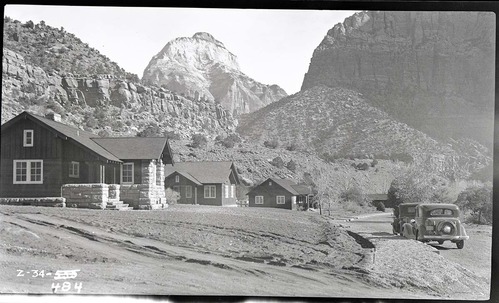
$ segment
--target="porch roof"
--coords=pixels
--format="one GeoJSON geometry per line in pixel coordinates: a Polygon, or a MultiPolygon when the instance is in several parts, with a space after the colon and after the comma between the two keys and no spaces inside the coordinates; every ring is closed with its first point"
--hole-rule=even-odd
{"type": "Polygon", "coordinates": [[[171,158],[171,154],[168,142],[166,137],[107,137],[105,138],[92,138],[93,141],[122,160],[129,160],[136,159],[134,160],[149,159],[158,159],[162,158],[165,151],[171,158]]]}
{"type": "Polygon", "coordinates": [[[166,166],[165,171],[165,176],[168,176],[175,172],[181,173],[184,176],[190,176],[200,183],[204,184],[217,183],[224,183],[229,177],[232,170],[235,178],[239,184],[239,179],[233,165],[233,162],[229,161],[200,161],[198,162],[180,162],[176,163],[172,166],[166,166]]]}

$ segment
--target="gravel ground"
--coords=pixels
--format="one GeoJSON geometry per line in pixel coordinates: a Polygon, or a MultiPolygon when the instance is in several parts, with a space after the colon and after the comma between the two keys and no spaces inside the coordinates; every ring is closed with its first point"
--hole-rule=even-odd
{"type": "Polygon", "coordinates": [[[306,296],[352,296],[384,298],[484,298],[486,293],[480,278],[458,265],[434,253],[431,247],[414,241],[386,240],[376,243],[376,264],[369,263],[369,250],[362,247],[366,243],[353,236],[347,229],[312,212],[301,212],[273,209],[206,207],[177,205],[161,211],[133,211],[125,212],[29,207],[0,206],[0,266],[0,292],[24,292],[45,293],[48,287],[43,280],[14,277],[17,269],[44,269],[48,271],[77,267],[81,269],[86,293],[119,294],[207,294],[306,296]]]}

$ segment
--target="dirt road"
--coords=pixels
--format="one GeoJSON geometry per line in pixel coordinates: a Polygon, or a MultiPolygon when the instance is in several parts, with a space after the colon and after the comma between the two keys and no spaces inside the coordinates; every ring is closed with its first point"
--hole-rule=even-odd
{"type": "MultiPolygon", "coordinates": [[[[485,278],[488,284],[490,282],[491,268],[492,226],[465,225],[465,227],[470,239],[465,242],[465,247],[461,250],[457,248],[455,244],[447,241],[440,245],[436,242],[430,242],[427,245],[435,249],[436,252],[445,258],[460,265],[481,277],[485,278]]],[[[400,240],[405,241],[406,239],[392,234],[391,222],[393,221],[393,215],[389,212],[384,213],[379,213],[361,216],[354,218],[350,221],[345,223],[348,228],[375,242],[391,240],[400,240]]]]}

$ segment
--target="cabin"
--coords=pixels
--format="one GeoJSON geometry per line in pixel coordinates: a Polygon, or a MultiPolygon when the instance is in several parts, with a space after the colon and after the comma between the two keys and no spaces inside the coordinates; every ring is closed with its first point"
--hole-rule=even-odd
{"type": "Polygon", "coordinates": [[[26,112],[23,112],[1,126],[1,157],[0,198],[20,198],[63,197],[74,207],[106,208],[107,202],[116,201],[117,205],[123,201],[138,209],[148,209],[161,208],[165,206],[164,181],[164,164],[173,164],[170,147],[166,138],[144,138],[132,137],[100,138],[94,134],[62,123],[60,115],[52,114],[44,117],[26,112]],[[93,199],[92,203],[87,202],[93,199]]]}
{"type": "Polygon", "coordinates": [[[388,194],[368,194],[367,196],[368,200],[370,200],[372,205],[376,207],[378,207],[382,202],[385,207],[394,208],[394,205],[390,204],[388,201],[388,194]]]}
{"type": "Polygon", "coordinates": [[[202,161],[198,162],[179,162],[172,166],[166,166],[165,171],[165,187],[173,190],[179,193],[180,197],[178,201],[179,204],[193,204],[223,206],[236,206],[237,197],[236,196],[236,187],[240,182],[234,163],[229,161],[202,161]]]}
{"type": "Polygon", "coordinates": [[[249,201],[248,206],[251,207],[267,207],[289,209],[296,209],[299,204],[305,209],[309,207],[310,200],[313,195],[311,188],[309,186],[302,184],[298,184],[290,179],[269,178],[248,192],[249,201]]]}

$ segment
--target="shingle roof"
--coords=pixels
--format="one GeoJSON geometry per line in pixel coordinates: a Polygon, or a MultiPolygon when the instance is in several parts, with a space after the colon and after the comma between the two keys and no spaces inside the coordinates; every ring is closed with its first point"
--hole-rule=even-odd
{"type": "Polygon", "coordinates": [[[269,179],[278,184],[285,189],[294,195],[298,195],[299,193],[292,186],[297,184],[292,180],[290,179],[285,179],[269,178],[269,179]]]}
{"type": "Polygon", "coordinates": [[[93,138],[92,140],[117,157],[122,160],[141,159],[157,159],[161,158],[164,150],[167,146],[167,138],[163,137],[108,137],[104,138],[93,138]]]}
{"type": "Polygon", "coordinates": [[[19,115],[6,123],[2,126],[2,130],[15,122],[23,117],[30,118],[32,121],[41,123],[41,125],[46,125],[52,130],[56,132],[60,136],[74,141],[78,144],[83,146],[87,148],[96,154],[108,160],[118,162],[122,162],[121,160],[111,153],[93,141],[91,137],[98,137],[95,134],[58,122],[33,114],[26,112],[24,112],[19,115]]]}
{"type": "Polygon", "coordinates": [[[291,185],[292,188],[301,195],[308,195],[313,194],[311,187],[304,184],[297,184],[295,185],[291,185]]]}
{"type": "MultiPolygon", "coordinates": [[[[172,166],[166,166],[165,171],[165,176],[169,176],[176,171],[187,177],[190,176],[199,182],[204,184],[209,183],[224,183],[229,177],[231,170],[233,166],[233,162],[227,161],[201,161],[197,162],[182,162],[176,163],[172,166]]],[[[237,172],[234,171],[235,178],[238,180],[237,172]]]]}
{"type": "Polygon", "coordinates": [[[371,200],[388,200],[388,195],[386,194],[368,194],[367,197],[371,200]]]}
{"type": "Polygon", "coordinates": [[[294,180],[290,179],[269,178],[267,179],[252,190],[250,192],[254,191],[257,188],[261,185],[269,181],[271,181],[277,184],[286,190],[293,195],[306,195],[313,194],[313,193],[310,187],[304,184],[297,184],[294,180]]]}

